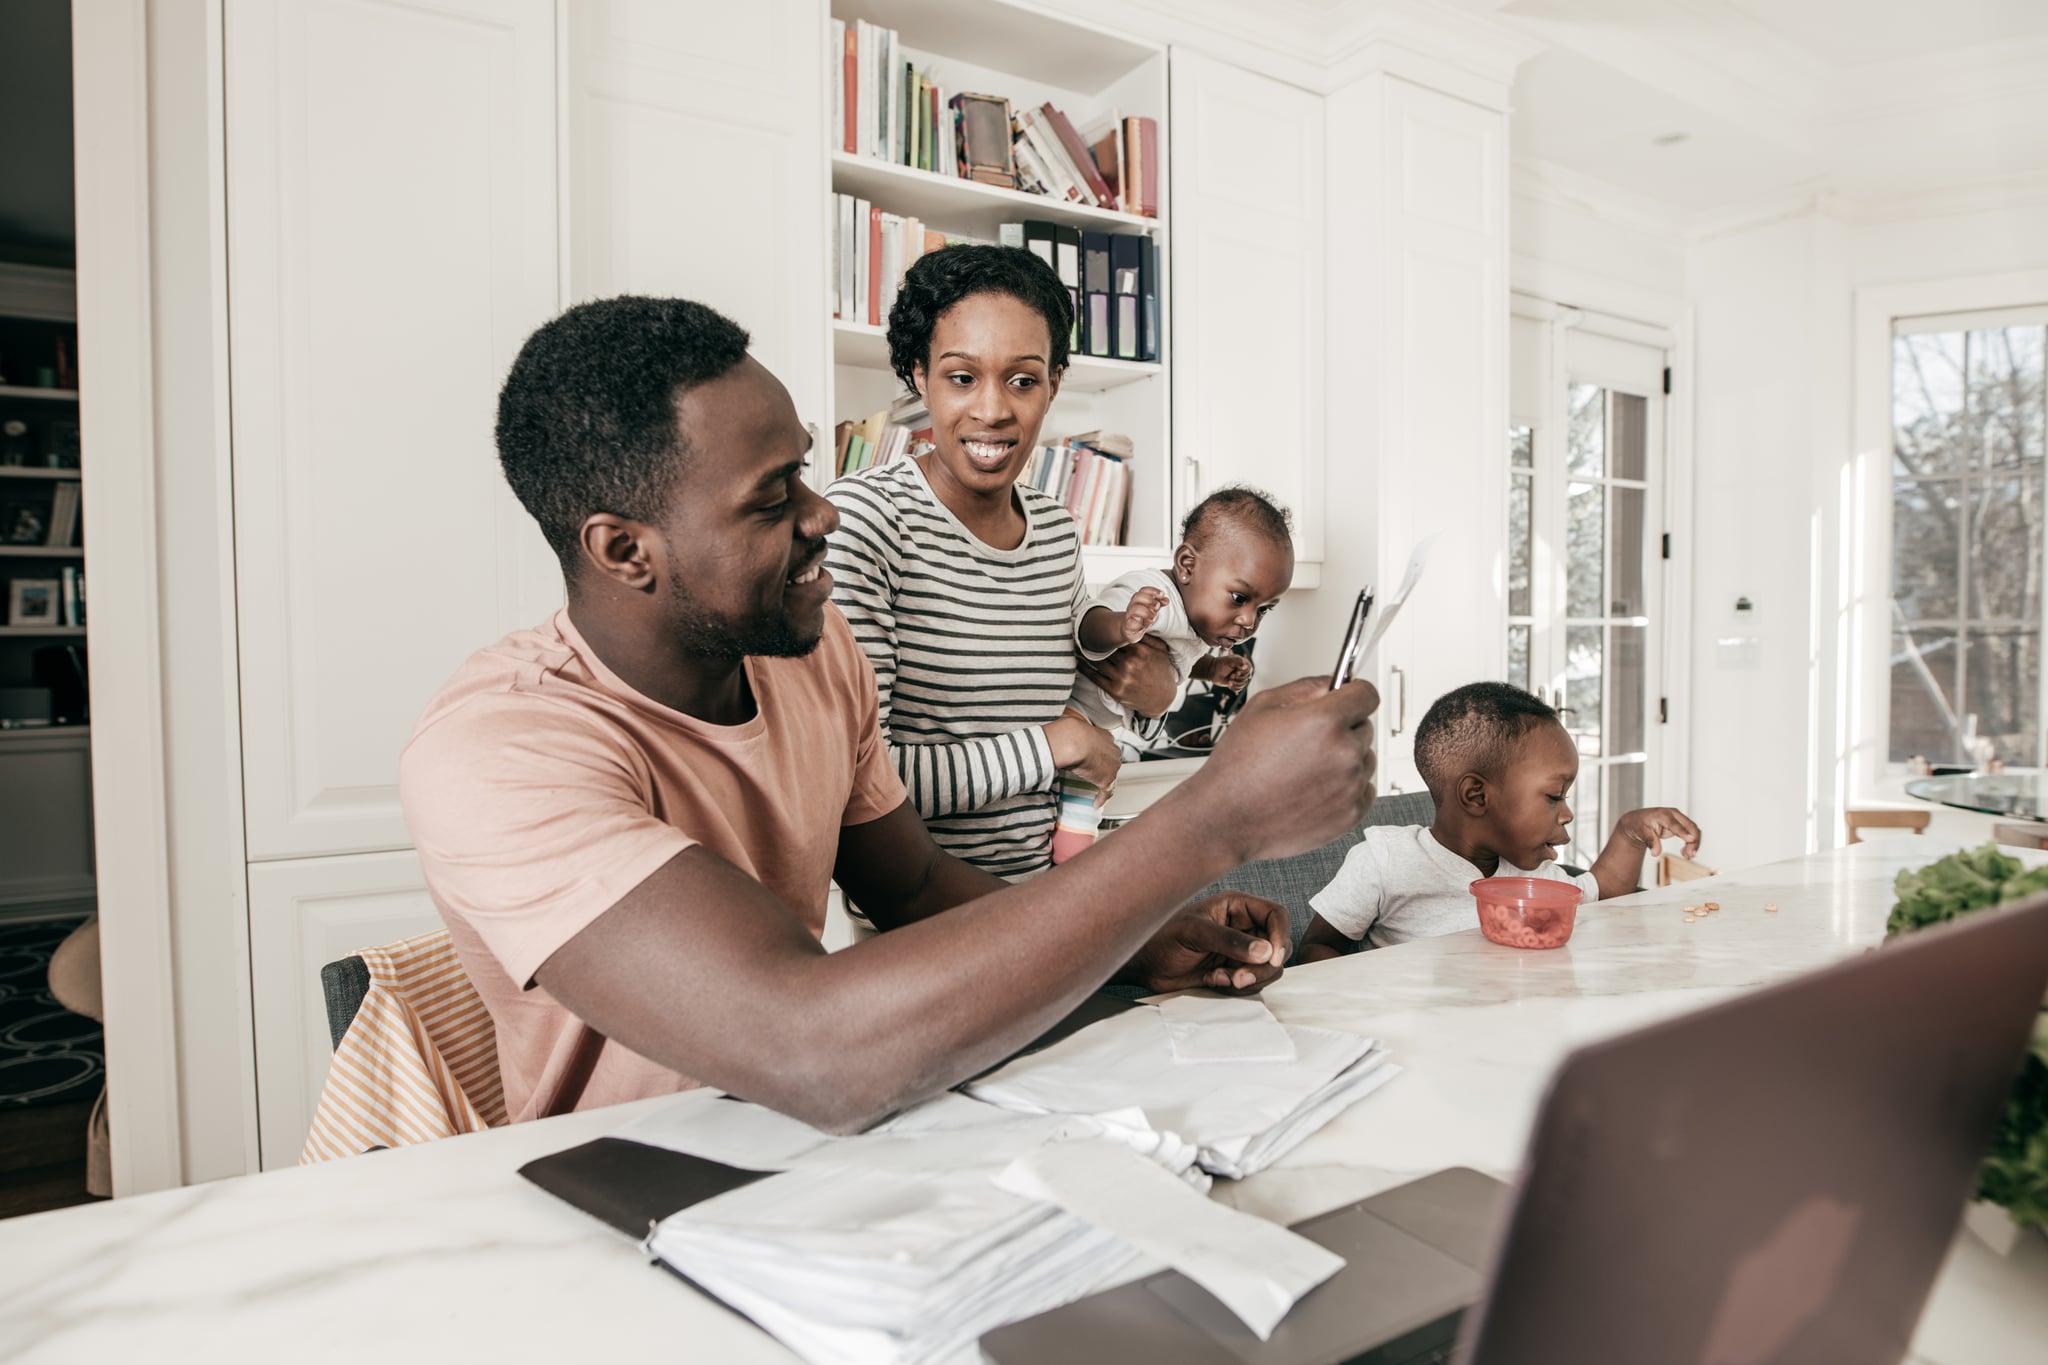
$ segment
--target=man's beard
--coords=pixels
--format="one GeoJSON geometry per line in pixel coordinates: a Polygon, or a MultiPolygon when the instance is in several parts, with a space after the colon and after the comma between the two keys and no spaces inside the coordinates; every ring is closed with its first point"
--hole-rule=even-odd
{"type": "MultiPolygon", "coordinates": [[[[671,624],[676,638],[688,653],[704,657],[736,661],[745,657],[801,658],[812,652],[822,640],[822,630],[807,637],[798,632],[785,609],[759,613],[737,619],[722,617],[706,612],[678,591],[672,598],[671,624]]],[[[672,552],[669,557],[670,584],[682,584],[672,552]]]]}

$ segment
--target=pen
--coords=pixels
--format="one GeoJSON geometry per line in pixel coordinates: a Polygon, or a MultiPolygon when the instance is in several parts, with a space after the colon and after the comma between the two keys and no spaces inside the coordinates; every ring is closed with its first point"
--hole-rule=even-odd
{"type": "Polygon", "coordinates": [[[1364,638],[1365,624],[1374,601],[1374,588],[1369,584],[1359,593],[1332,677],[1332,691],[1339,689],[1351,679],[1364,638]]]}

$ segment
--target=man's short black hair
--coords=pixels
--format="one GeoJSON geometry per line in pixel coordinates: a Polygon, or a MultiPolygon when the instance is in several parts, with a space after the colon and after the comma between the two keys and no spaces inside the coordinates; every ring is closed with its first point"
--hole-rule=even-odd
{"type": "Polygon", "coordinates": [[[1199,546],[1203,536],[1221,526],[1231,526],[1265,538],[1272,544],[1292,551],[1292,518],[1270,495],[1247,485],[1229,485],[1211,493],[1189,511],[1182,523],[1182,541],[1199,546]]]}
{"type": "Polygon", "coordinates": [[[981,294],[1007,295],[1038,311],[1045,318],[1050,340],[1048,371],[1055,376],[1067,367],[1073,314],[1069,293],[1047,262],[1027,249],[962,243],[922,255],[907,271],[889,315],[887,335],[892,369],[906,386],[915,389],[914,368],[929,365],[932,337],[939,318],[962,299],[981,294]]]}
{"type": "Polygon", "coordinates": [[[1543,723],[1559,723],[1558,711],[1527,691],[1503,682],[1489,681],[1469,684],[1447,693],[1432,704],[1415,731],[1414,750],[1415,762],[1433,798],[1440,806],[1447,797],[1448,784],[1469,771],[1491,776],[1502,772],[1516,743],[1532,729],[1543,723]]]}
{"type": "Polygon", "coordinates": [[[500,392],[495,440],[506,479],[572,578],[579,560],[580,527],[590,515],[602,512],[653,524],[665,518],[685,449],[675,410],[681,391],[724,375],[747,358],[748,332],[709,307],[681,299],[622,296],[575,306],[541,327],[523,345],[500,392]]]}

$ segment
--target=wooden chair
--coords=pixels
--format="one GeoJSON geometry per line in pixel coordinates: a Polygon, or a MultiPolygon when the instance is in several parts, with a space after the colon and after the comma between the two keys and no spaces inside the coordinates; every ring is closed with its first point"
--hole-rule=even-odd
{"type": "Polygon", "coordinates": [[[1677,854],[1659,853],[1657,860],[1656,884],[1660,887],[1711,877],[1718,874],[1716,870],[1677,854]]]}
{"type": "Polygon", "coordinates": [[[1906,808],[1853,808],[1845,811],[1847,843],[1852,844],[1862,842],[1859,830],[1869,828],[1904,829],[1916,834],[1924,833],[1931,820],[1931,811],[1906,808]]]}
{"type": "Polygon", "coordinates": [[[1995,823],[1993,830],[1994,841],[2001,845],[2035,850],[2048,849],[2048,823],[2033,821],[1995,823]]]}

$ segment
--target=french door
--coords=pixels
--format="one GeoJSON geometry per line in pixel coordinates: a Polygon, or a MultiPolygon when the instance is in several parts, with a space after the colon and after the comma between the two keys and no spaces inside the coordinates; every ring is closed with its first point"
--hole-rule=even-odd
{"type": "Polygon", "coordinates": [[[1572,791],[1572,841],[1562,860],[1589,867],[1619,814],[1643,806],[1657,786],[1662,699],[1666,352],[1662,348],[1602,333],[1590,315],[1518,302],[1511,335],[1511,396],[1504,476],[1509,480],[1507,679],[1557,705],[1580,754],[1580,775],[1572,791]]]}

